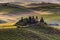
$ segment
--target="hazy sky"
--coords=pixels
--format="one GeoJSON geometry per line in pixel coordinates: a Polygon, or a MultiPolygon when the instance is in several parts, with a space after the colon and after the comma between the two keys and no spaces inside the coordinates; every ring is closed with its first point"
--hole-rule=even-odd
{"type": "Polygon", "coordinates": [[[40,2],[42,1],[47,2],[51,2],[56,3],[60,3],[60,0],[0,0],[0,2],[29,2],[27,1],[31,2],[29,1],[40,2]]]}

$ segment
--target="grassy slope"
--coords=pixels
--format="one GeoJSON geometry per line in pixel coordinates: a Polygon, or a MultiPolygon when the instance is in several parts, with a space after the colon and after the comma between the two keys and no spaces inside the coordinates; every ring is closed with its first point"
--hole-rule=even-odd
{"type": "Polygon", "coordinates": [[[22,30],[12,29],[14,30],[10,30],[0,31],[0,39],[3,40],[37,40],[39,39],[34,37],[39,37],[31,32],[27,31],[23,29],[22,30]]]}
{"type": "Polygon", "coordinates": [[[60,36],[56,34],[52,34],[51,32],[49,33],[48,34],[49,30],[48,31],[44,29],[39,28],[39,29],[32,27],[34,28],[29,27],[31,28],[28,28],[28,30],[32,31],[39,35],[41,38],[42,36],[44,40],[60,40],[60,36]]]}
{"type": "MultiPolygon", "coordinates": [[[[13,29],[9,30],[10,28],[14,27],[12,28],[17,28],[15,26],[11,26],[7,25],[8,26],[4,25],[6,26],[1,26],[3,29],[4,27],[9,28],[9,29],[4,31],[5,30],[1,31],[0,32],[0,39],[3,40],[9,40],[7,39],[12,40],[60,40],[60,36],[56,34],[51,34],[46,31],[48,30],[42,29],[38,29],[30,27],[32,28],[22,28],[22,30],[13,29]]],[[[56,20],[54,19],[58,20],[60,16],[60,15],[55,15],[57,14],[53,15],[38,15],[39,17],[43,16],[45,20],[49,20],[47,21],[52,20],[56,20]]],[[[57,27],[57,29],[58,29],[58,28],[57,27]]]]}
{"type": "Polygon", "coordinates": [[[44,29],[39,28],[39,29],[32,27],[28,27],[30,28],[20,28],[19,30],[17,29],[12,29],[0,30],[0,40],[60,40],[60,36],[57,34],[48,33],[48,31],[44,29]]]}

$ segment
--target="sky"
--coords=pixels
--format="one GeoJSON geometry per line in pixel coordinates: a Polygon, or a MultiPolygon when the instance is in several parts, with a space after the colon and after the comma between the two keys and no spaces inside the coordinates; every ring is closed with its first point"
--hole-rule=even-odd
{"type": "Polygon", "coordinates": [[[41,1],[47,2],[56,3],[60,3],[60,0],[0,0],[0,2],[33,2],[31,1],[36,2],[43,2],[41,1]]]}

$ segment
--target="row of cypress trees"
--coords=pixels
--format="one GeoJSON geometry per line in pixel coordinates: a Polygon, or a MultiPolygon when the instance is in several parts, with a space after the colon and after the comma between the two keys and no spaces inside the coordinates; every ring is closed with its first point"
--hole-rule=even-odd
{"type": "Polygon", "coordinates": [[[33,24],[39,23],[37,22],[44,23],[44,20],[42,16],[40,20],[41,21],[37,21],[39,20],[38,16],[34,17],[35,16],[28,16],[30,17],[26,18],[21,17],[21,21],[20,19],[15,25],[17,26],[18,25],[25,25],[23,26],[33,24]]]}

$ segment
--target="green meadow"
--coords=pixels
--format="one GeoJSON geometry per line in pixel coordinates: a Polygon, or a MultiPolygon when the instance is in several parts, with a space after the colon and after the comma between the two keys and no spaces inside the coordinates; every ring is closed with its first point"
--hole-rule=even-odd
{"type": "Polygon", "coordinates": [[[30,27],[26,28],[21,28],[17,29],[19,28],[6,29],[0,29],[0,40],[60,40],[60,34],[57,34],[49,32],[50,31],[45,29],[39,28],[30,27]]]}

